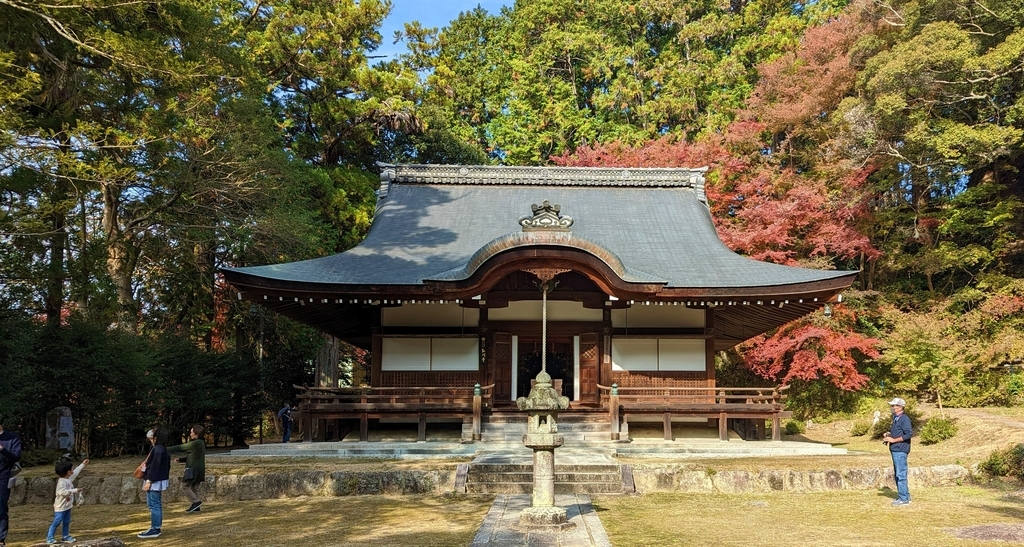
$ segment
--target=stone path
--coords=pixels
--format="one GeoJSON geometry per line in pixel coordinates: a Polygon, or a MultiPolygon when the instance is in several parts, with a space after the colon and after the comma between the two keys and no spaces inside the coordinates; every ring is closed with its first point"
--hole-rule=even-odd
{"type": "Polygon", "coordinates": [[[581,494],[561,494],[555,496],[555,505],[565,509],[569,525],[560,530],[553,528],[522,528],[518,525],[520,512],[531,505],[531,495],[510,495],[502,494],[497,496],[472,542],[471,547],[612,547],[610,542],[597,514],[592,507],[590,496],[581,494]]]}

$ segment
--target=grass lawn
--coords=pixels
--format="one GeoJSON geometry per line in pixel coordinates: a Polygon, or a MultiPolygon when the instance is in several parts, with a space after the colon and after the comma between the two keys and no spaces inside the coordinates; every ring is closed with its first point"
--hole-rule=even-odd
{"type": "MultiPolygon", "coordinates": [[[[130,545],[151,543],[167,547],[313,546],[465,546],[471,542],[493,500],[491,496],[469,497],[443,496],[355,496],[327,498],[311,497],[290,499],[205,503],[200,513],[185,513],[186,503],[164,504],[163,536],[156,540],[140,540],[134,536],[149,527],[149,513],[145,505],[85,505],[72,510],[71,533],[81,541],[116,535],[130,545]]],[[[9,547],[21,547],[44,541],[47,528],[53,517],[52,507],[41,505],[11,506],[9,547]]]]}
{"type": "Polygon", "coordinates": [[[809,493],[778,493],[755,495],[697,494],[651,494],[634,497],[595,496],[594,504],[613,546],[619,547],[678,546],[741,546],[746,547],[787,545],[932,547],[953,546],[1007,546],[1008,542],[961,539],[954,535],[955,528],[962,537],[986,537],[980,530],[961,528],[982,525],[1009,525],[1024,530],[1024,501],[999,489],[966,486],[912,490],[912,505],[897,508],[891,507],[892,493],[885,491],[848,491],[809,493]]]}
{"type": "MultiPolygon", "coordinates": [[[[1007,546],[1006,541],[980,541],[963,537],[993,537],[971,527],[1000,525],[1014,528],[1024,537],[1024,501],[1011,491],[1013,483],[1003,488],[971,486],[915,489],[911,506],[893,509],[891,491],[854,491],[744,495],[708,494],[649,494],[638,496],[594,496],[594,505],[614,547],[683,546],[765,546],[792,545],[936,547],[951,546],[1007,546]]],[[[465,546],[469,544],[494,498],[490,496],[360,496],[207,503],[200,514],[186,514],[183,503],[165,505],[164,535],[153,544],[180,547],[251,546],[369,546],[378,547],[465,546]]],[[[143,505],[85,506],[73,509],[72,533],[81,540],[117,535],[131,545],[146,544],[133,536],[148,527],[148,512],[143,505]]],[[[53,513],[44,505],[12,507],[10,547],[23,547],[42,540],[53,513]]]]}
{"type": "MultiPolygon", "coordinates": [[[[913,504],[893,509],[891,491],[847,491],[810,493],[726,494],[649,493],[638,496],[594,496],[594,503],[614,547],[707,545],[946,546],[1003,546],[1024,543],[1024,501],[1018,480],[941,488],[912,488],[913,504]]],[[[185,503],[165,504],[165,534],[155,544],[184,547],[243,546],[468,546],[492,502],[493,496],[361,496],[328,498],[315,497],[237,502],[210,501],[199,514],[184,514],[185,503]]],[[[851,450],[848,456],[682,460],[620,459],[623,463],[672,465],[713,470],[742,469],[756,471],[766,468],[816,470],[891,466],[888,451],[879,441],[849,434],[853,419],[815,425],[802,434],[785,439],[830,443],[851,450]]],[[[995,451],[1024,441],[1024,409],[945,409],[945,414],[955,419],[960,428],[955,438],[932,445],[915,444],[910,457],[910,466],[958,464],[970,467],[995,451]]],[[[454,460],[342,460],[322,458],[258,458],[211,456],[206,467],[211,474],[261,473],[301,469],[364,471],[454,468],[454,460]]],[[[148,527],[148,511],[143,504],[126,505],[89,505],[73,509],[72,533],[83,540],[117,535],[133,546],[146,543],[133,536],[148,527]]],[[[49,505],[12,506],[10,547],[23,547],[43,540],[53,512],[49,505]]],[[[129,474],[140,457],[94,459],[84,474],[129,474]]],[[[27,468],[24,476],[52,476],[52,465],[27,468]]],[[[939,412],[931,406],[923,409],[926,418],[939,412]]]]}

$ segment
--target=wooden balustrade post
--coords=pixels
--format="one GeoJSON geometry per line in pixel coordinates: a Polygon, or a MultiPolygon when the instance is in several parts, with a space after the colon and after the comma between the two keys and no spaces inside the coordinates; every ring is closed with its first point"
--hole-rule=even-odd
{"type": "Polygon", "coordinates": [[[612,383],[609,399],[609,408],[611,428],[610,440],[620,440],[620,411],[618,387],[616,383],[612,383]]]}
{"type": "Polygon", "coordinates": [[[472,435],[474,441],[480,441],[482,438],[481,426],[482,414],[482,392],[480,384],[476,383],[474,387],[473,406],[473,414],[472,435]]]}
{"type": "Polygon", "coordinates": [[[312,405],[307,395],[301,396],[302,402],[300,405],[300,412],[303,425],[303,430],[302,434],[304,442],[312,442],[312,429],[313,418],[312,405]]]}

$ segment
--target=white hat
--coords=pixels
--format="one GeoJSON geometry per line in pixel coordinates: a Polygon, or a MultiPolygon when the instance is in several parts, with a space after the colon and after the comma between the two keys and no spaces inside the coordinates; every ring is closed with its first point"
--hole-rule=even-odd
{"type": "Polygon", "coordinates": [[[891,406],[898,406],[905,407],[906,403],[904,399],[897,397],[887,403],[891,406]]]}
{"type": "Polygon", "coordinates": [[[147,431],[146,435],[147,439],[151,439],[155,437],[155,431],[152,429],[151,429],[147,431]]]}

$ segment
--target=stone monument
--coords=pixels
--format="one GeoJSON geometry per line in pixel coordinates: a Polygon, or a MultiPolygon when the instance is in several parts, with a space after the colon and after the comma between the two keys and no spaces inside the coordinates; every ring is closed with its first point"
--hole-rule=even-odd
{"type": "Polygon", "coordinates": [[[47,449],[71,451],[74,445],[74,435],[72,414],[70,408],[62,406],[49,411],[46,416],[45,445],[47,449]]]}

